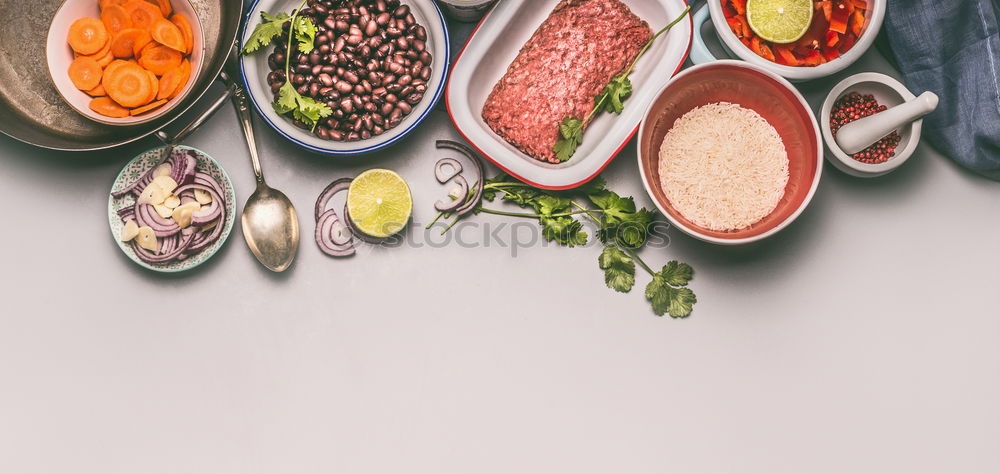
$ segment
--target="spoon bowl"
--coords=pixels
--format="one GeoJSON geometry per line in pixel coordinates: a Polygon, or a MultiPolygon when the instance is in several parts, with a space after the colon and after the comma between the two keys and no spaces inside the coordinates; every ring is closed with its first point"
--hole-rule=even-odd
{"type": "Polygon", "coordinates": [[[254,192],[248,199],[244,207],[241,220],[244,237],[251,251],[262,265],[275,272],[282,272],[290,266],[295,257],[300,236],[300,232],[297,214],[292,204],[285,194],[268,186],[261,180],[254,192]]]}

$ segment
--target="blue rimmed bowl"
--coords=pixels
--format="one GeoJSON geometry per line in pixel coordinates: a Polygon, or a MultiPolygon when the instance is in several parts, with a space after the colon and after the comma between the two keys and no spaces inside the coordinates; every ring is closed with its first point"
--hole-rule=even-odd
{"type": "MultiPolygon", "coordinates": [[[[427,90],[423,98],[402,121],[399,125],[379,135],[366,139],[349,142],[325,140],[313,135],[310,131],[299,128],[287,117],[277,114],[272,107],[274,96],[267,81],[269,72],[268,57],[275,48],[270,45],[252,54],[240,57],[240,68],[243,81],[251,101],[264,120],[279,133],[293,143],[310,151],[330,156],[348,156],[364,154],[379,150],[398,142],[413,131],[429,114],[443,94],[449,68],[450,42],[444,16],[434,0],[403,0],[401,4],[408,5],[417,23],[425,27],[427,33],[426,48],[433,56],[431,68],[432,73],[427,85],[427,90]]],[[[254,29],[261,21],[261,11],[270,14],[290,13],[301,4],[301,0],[257,0],[251,5],[241,38],[241,45],[247,41],[254,29]]]]}

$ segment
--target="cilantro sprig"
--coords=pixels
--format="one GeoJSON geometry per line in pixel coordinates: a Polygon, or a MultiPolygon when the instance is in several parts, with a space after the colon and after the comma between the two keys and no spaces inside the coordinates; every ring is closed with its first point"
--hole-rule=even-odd
{"type": "MultiPolygon", "coordinates": [[[[482,201],[471,214],[483,213],[510,217],[534,219],[541,225],[543,238],[568,247],[583,246],[590,240],[582,221],[587,220],[597,226],[596,235],[604,247],[598,259],[598,266],[604,273],[605,284],[614,291],[628,294],[635,285],[637,265],[652,277],[645,289],[645,296],[658,316],[667,314],[675,318],[683,318],[690,315],[697,300],[693,291],[687,287],[693,276],[693,269],[685,263],[670,261],[659,271],[654,271],[637,253],[646,242],[655,216],[644,208],[637,209],[633,197],[623,197],[606,188],[606,183],[599,177],[570,192],[549,192],[537,189],[501,173],[485,181],[482,201]],[[515,205],[534,212],[516,212],[484,207],[484,203],[498,200],[515,205]]],[[[442,218],[452,218],[451,213],[440,213],[427,227],[429,229],[442,218]]],[[[441,233],[449,231],[462,217],[457,217],[441,233]]],[[[453,199],[472,199],[472,191],[467,196],[449,195],[453,199]]]]}
{"type": "Polygon", "coordinates": [[[315,47],[315,40],[318,29],[309,18],[300,16],[299,13],[308,1],[304,0],[291,16],[285,13],[273,15],[261,11],[262,22],[257,25],[241,51],[242,55],[253,54],[281,37],[285,24],[289,24],[289,34],[286,49],[285,76],[286,80],[279,90],[276,98],[272,105],[275,112],[282,115],[291,114],[292,118],[300,121],[315,129],[321,119],[331,115],[334,111],[325,104],[300,94],[292,84],[290,70],[293,40],[302,54],[309,54],[315,47]]]}
{"type": "Polygon", "coordinates": [[[656,33],[643,47],[626,70],[612,79],[596,97],[594,107],[584,119],[570,116],[563,119],[559,126],[559,138],[552,149],[560,161],[567,161],[574,155],[577,148],[583,141],[584,130],[598,113],[603,110],[609,113],[621,114],[624,108],[624,102],[631,94],[633,90],[633,85],[629,78],[638,61],[657,39],[685,17],[691,8],[687,6],[682,13],[665,27],[656,33]]]}

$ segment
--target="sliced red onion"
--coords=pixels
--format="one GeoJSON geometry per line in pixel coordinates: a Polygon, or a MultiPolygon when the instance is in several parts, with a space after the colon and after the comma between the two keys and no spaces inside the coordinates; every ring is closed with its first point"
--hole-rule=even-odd
{"type": "Polygon", "coordinates": [[[158,254],[166,254],[171,252],[176,246],[178,242],[178,235],[174,233],[174,235],[160,239],[159,240],[159,245],[158,254]]]}
{"type": "Polygon", "coordinates": [[[453,199],[448,199],[437,201],[435,204],[435,209],[442,212],[452,212],[466,204],[466,201],[469,197],[469,185],[467,180],[461,175],[454,176],[454,183],[459,186],[458,195],[453,199]]]}
{"type": "Polygon", "coordinates": [[[323,190],[317,200],[315,207],[315,220],[318,222],[326,209],[331,198],[339,192],[347,190],[353,180],[350,178],[342,178],[334,181],[323,190]]]}
{"type": "Polygon", "coordinates": [[[315,238],[320,249],[326,254],[335,257],[345,257],[355,254],[355,247],[353,246],[351,232],[341,221],[334,210],[328,210],[320,216],[316,226],[315,238]]]}
{"type": "Polygon", "coordinates": [[[435,176],[439,183],[444,184],[456,176],[462,174],[463,168],[460,162],[452,158],[443,158],[436,163],[435,168],[435,176]]]}
{"type": "Polygon", "coordinates": [[[438,140],[435,145],[439,148],[445,148],[454,150],[466,156],[475,165],[477,172],[475,190],[472,196],[465,200],[460,199],[462,205],[453,210],[456,215],[461,216],[471,212],[481,201],[485,185],[484,178],[484,170],[483,165],[477,154],[466,145],[450,140],[438,140]]]}
{"type": "Polygon", "coordinates": [[[154,210],[152,205],[144,204],[135,204],[135,215],[137,223],[140,227],[147,226],[153,229],[154,233],[157,237],[164,237],[172,235],[176,233],[181,229],[173,220],[160,217],[154,210]]]}
{"type": "Polygon", "coordinates": [[[221,185],[210,175],[202,172],[198,172],[195,176],[194,183],[206,185],[212,187],[220,197],[226,195],[221,185]]]}
{"type": "Polygon", "coordinates": [[[197,153],[193,150],[188,149],[186,150],[176,150],[171,157],[171,166],[172,164],[171,176],[178,185],[183,185],[191,183],[194,179],[197,172],[197,153]]]}
{"type": "Polygon", "coordinates": [[[153,264],[167,262],[176,259],[180,254],[184,253],[187,248],[193,240],[195,235],[193,232],[188,233],[186,232],[182,234],[180,241],[172,252],[161,255],[157,255],[139,246],[135,240],[132,241],[132,247],[138,257],[145,262],[153,264]]]}
{"type": "Polygon", "coordinates": [[[221,236],[225,223],[225,213],[223,212],[218,218],[216,225],[207,232],[203,231],[199,232],[199,237],[191,245],[188,250],[193,253],[202,249],[213,243],[221,236]]]}
{"type": "Polygon", "coordinates": [[[193,183],[177,188],[174,192],[181,197],[182,204],[189,202],[194,198],[194,191],[199,190],[207,193],[212,197],[212,202],[207,206],[202,206],[200,210],[192,214],[192,224],[198,226],[202,226],[215,220],[222,213],[223,207],[223,201],[221,197],[211,186],[197,183],[193,183]]]}

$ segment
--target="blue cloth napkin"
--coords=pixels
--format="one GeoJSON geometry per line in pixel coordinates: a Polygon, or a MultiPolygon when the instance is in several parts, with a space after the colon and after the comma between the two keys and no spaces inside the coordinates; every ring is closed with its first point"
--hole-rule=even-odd
{"type": "Polygon", "coordinates": [[[1000,20],[1000,0],[890,0],[883,30],[887,36],[894,56],[907,88],[916,94],[930,89],[940,97],[939,109],[924,118],[923,133],[933,146],[965,167],[994,180],[1000,180],[1000,36],[997,31],[1000,20]]]}

